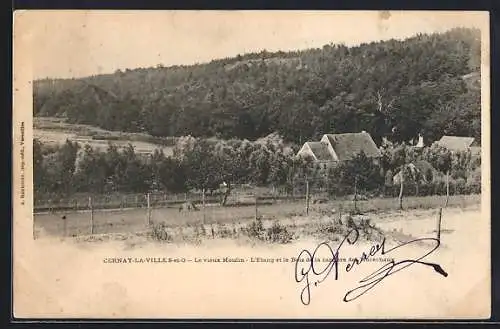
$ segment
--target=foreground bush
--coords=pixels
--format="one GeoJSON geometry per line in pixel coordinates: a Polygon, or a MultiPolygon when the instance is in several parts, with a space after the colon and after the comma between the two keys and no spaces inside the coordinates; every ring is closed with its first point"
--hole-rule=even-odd
{"type": "Polygon", "coordinates": [[[244,229],[244,231],[248,237],[262,241],[273,243],[278,243],[283,244],[291,242],[293,238],[293,233],[290,232],[285,225],[280,224],[278,221],[274,221],[271,227],[265,229],[261,218],[257,218],[244,229]]]}
{"type": "Polygon", "coordinates": [[[255,238],[261,240],[265,239],[264,238],[265,230],[263,226],[262,218],[258,218],[255,220],[247,226],[245,230],[247,235],[251,238],[255,238]]]}
{"type": "Polygon", "coordinates": [[[272,226],[271,227],[267,229],[266,236],[266,240],[272,243],[276,243],[285,244],[291,242],[293,238],[293,233],[289,232],[285,225],[280,224],[278,221],[274,221],[272,226]]]}
{"type": "Polygon", "coordinates": [[[161,223],[153,225],[151,231],[151,235],[154,240],[168,242],[172,241],[172,236],[167,232],[167,228],[165,223],[161,222],[161,223]]]}

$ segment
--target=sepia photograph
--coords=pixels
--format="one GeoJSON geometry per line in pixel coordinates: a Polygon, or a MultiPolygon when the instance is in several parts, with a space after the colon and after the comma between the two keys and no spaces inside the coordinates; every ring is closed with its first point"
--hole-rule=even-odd
{"type": "Polygon", "coordinates": [[[323,11],[24,11],[14,12],[14,233],[14,316],[22,318],[171,318],[422,319],[484,319],[490,317],[489,60],[489,17],[487,12],[323,11]]]}

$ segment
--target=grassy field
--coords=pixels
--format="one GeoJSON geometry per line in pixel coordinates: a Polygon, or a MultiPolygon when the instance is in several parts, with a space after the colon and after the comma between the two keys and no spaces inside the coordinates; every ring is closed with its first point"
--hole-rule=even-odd
{"type": "MultiPolygon", "coordinates": [[[[205,211],[179,212],[178,207],[151,208],[151,222],[155,224],[162,223],[167,227],[178,231],[188,230],[205,223],[205,229],[208,230],[215,226],[217,230],[222,226],[234,230],[246,225],[255,219],[256,211],[255,206],[222,207],[216,206],[206,206],[205,211]]],[[[77,212],[64,212],[35,214],[34,217],[37,236],[69,236],[88,235],[90,231],[91,216],[89,211],[81,211],[77,212]]],[[[148,210],[145,208],[118,210],[94,210],[93,215],[93,233],[96,234],[141,232],[147,230],[148,210]]],[[[269,225],[275,220],[282,222],[289,222],[291,218],[305,215],[305,202],[295,201],[261,205],[257,206],[257,216],[263,219],[265,225],[269,225]]],[[[353,201],[332,201],[322,204],[311,204],[309,210],[309,216],[320,216],[332,219],[340,213],[346,213],[354,209],[353,201]]],[[[358,201],[358,209],[364,213],[379,213],[398,210],[398,200],[390,198],[385,199],[373,199],[366,201],[358,201]]],[[[404,199],[403,206],[406,211],[411,211],[415,209],[436,209],[443,206],[445,197],[439,196],[430,197],[409,197],[404,199]]],[[[461,196],[450,196],[448,207],[464,208],[480,204],[480,195],[461,196]]]]}
{"type": "Polygon", "coordinates": [[[139,133],[128,133],[113,131],[109,131],[96,127],[88,125],[67,123],[62,119],[54,118],[34,117],[34,138],[39,139],[42,143],[50,145],[55,145],[64,143],[67,139],[78,142],[82,145],[88,144],[94,148],[105,150],[110,142],[121,148],[128,146],[129,143],[133,145],[137,153],[150,153],[157,149],[162,149],[165,155],[172,155],[173,147],[165,144],[173,145],[173,141],[168,141],[164,139],[154,137],[147,134],[139,133]]]}
{"type": "MultiPolygon", "coordinates": [[[[359,300],[363,304],[362,315],[358,305],[341,301],[347,291],[359,286],[359,281],[385,264],[384,260],[363,262],[355,271],[344,273],[345,264],[341,264],[339,281],[330,275],[322,284],[312,288],[312,303],[305,308],[299,300],[305,282],[298,284],[294,281],[295,262],[254,263],[249,257],[257,257],[290,259],[298,256],[302,250],[314,251],[322,237],[315,238],[306,234],[319,230],[327,233],[331,225],[323,225],[328,216],[317,215],[290,217],[296,224],[288,230],[300,236],[288,244],[259,243],[241,236],[223,239],[202,238],[199,245],[183,242],[160,243],[147,237],[146,231],[120,234],[99,234],[68,239],[55,238],[39,239],[31,245],[17,250],[17,257],[22,259],[23,271],[28,279],[23,280],[23,301],[42,300],[50,301],[43,310],[39,308],[41,316],[48,313],[64,317],[84,317],[90,314],[105,318],[111,314],[133,316],[138,318],[162,316],[168,311],[169,316],[186,317],[186,309],[176,308],[171,298],[178,297],[185,301],[204,301],[196,314],[221,317],[227,316],[227,306],[214,316],[207,304],[219,305],[232,295],[234,301],[249,300],[254,305],[263,305],[258,311],[261,317],[297,317],[297,311],[304,318],[324,314],[334,306],[342,311],[328,313],[357,318],[375,318],[380,315],[381,299],[394,300],[392,305],[384,304],[382,309],[400,318],[408,317],[408,305],[400,301],[412,300],[412,305],[427,305],[416,309],[421,318],[442,318],[444,308],[450,318],[456,317],[457,301],[462,301],[459,308],[468,311],[467,318],[488,317],[473,314],[475,305],[483,303],[488,298],[490,289],[489,270],[490,258],[489,219],[480,212],[477,204],[466,209],[454,207],[462,202],[453,197],[452,206],[444,211],[440,248],[422,261],[438,264],[450,275],[445,278],[426,266],[414,265],[388,278],[359,300]],[[198,263],[194,262],[159,264],[106,264],[102,261],[113,257],[127,257],[143,259],[154,257],[168,257],[173,259],[216,258],[230,257],[247,259],[245,263],[198,263]],[[138,308],[129,306],[145,299],[152,301],[138,308]],[[473,270],[464,270],[464,260],[472,260],[473,270]],[[276,315],[276,309],[292,311],[276,315]],[[268,294],[267,287],[272,287],[272,294],[268,294]],[[54,283],[47,290],[47,282],[54,283]]],[[[381,229],[387,240],[387,249],[416,238],[434,237],[437,209],[412,209],[401,212],[394,210],[369,214],[377,228],[381,229]]],[[[416,259],[428,253],[433,243],[421,241],[410,244],[387,255],[376,254],[373,258],[393,258],[397,261],[416,259]]],[[[343,258],[359,257],[377,243],[381,243],[380,237],[373,237],[371,242],[358,241],[355,246],[345,246],[341,254],[343,258]]],[[[339,242],[328,239],[332,248],[339,246],[339,242]]],[[[253,312],[235,315],[249,317],[256,316],[253,312]]],[[[323,261],[318,268],[322,269],[326,265],[323,261]]],[[[243,304],[240,310],[248,310],[243,304]]]]}

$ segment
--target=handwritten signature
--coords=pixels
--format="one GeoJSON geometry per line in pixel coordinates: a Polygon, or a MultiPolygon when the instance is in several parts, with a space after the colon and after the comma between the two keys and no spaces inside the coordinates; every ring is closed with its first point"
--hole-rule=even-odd
{"type": "MultiPolygon", "coordinates": [[[[381,242],[371,246],[368,252],[364,252],[358,257],[350,259],[345,268],[345,272],[351,272],[359,265],[371,257],[378,255],[386,255],[400,248],[414,244],[424,242],[430,242],[435,245],[424,254],[416,259],[406,259],[398,261],[391,260],[378,269],[359,281],[359,286],[347,292],[342,300],[345,302],[350,302],[360,297],[372,289],[386,278],[414,264],[419,264],[433,268],[433,270],[447,278],[448,275],[439,264],[421,261],[426,257],[434,252],[440,245],[440,228],[438,228],[437,237],[420,238],[403,243],[391,248],[386,248],[386,240],[385,236],[381,242]]],[[[345,245],[354,245],[358,240],[360,235],[359,230],[355,227],[348,232],[335,250],[330,246],[328,242],[323,242],[318,245],[312,253],[307,250],[302,250],[297,258],[295,265],[295,282],[304,284],[300,295],[301,301],[304,305],[309,305],[311,300],[311,286],[317,287],[320,284],[332,273],[334,280],[339,280],[339,264],[341,248],[345,245]],[[329,262],[321,262],[317,255],[323,255],[324,251],[329,254],[329,262]]]]}

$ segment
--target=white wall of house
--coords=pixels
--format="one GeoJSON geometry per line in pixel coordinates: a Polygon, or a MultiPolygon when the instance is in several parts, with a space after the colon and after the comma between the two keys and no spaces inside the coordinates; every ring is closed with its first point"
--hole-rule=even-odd
{"type": "Polygon", "coordinates": [[[320,166],[321,170],[325,170],[327,171],[335,166],[339,164],[339,162],[333,161],[322,161],[318,162],[319,166],[320,166]]]}
{"type": "Polygon", "coordinates": [[[313,158],[313,159],[317,161],[317,159],[316,157],[310,148],[307,142],[306,142],[299,151],[298,150],[297,156],[304,157],[308,157],[308,156],[313,158]]]}
{"type": "Polygon", "coordinates": [[[322,143],[326,143],[328,147],[328,149],[330,153],[335,161],[339,161],[339,159],[330,142],[326,134],[322,137],[321,141],[322,143]]]}

